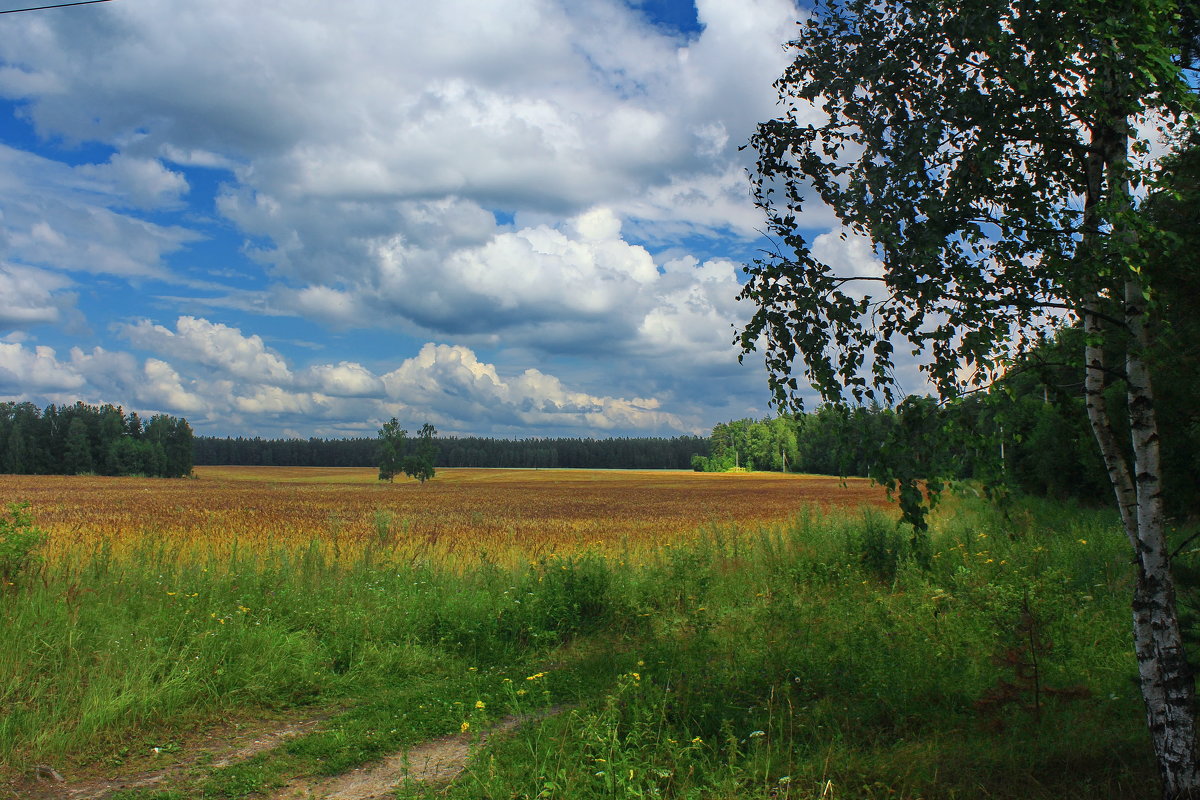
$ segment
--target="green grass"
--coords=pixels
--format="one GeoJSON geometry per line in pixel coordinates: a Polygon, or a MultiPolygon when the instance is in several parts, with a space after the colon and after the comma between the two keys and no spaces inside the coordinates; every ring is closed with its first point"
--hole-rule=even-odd
{"type": "MultiPolygon", "coordinates": [[[[13,773],[32,763],[115,761],[169,735],[243,708],[344,707],[318,732],[236,765],[193,770],[181,784],[122,798],[251,797],[294,776],[333,774],[467,725],[475,733],[503,715],[564,703],[566,710],[492,739],[448,791],[450,797],[1093,798],[1137,796],[1154,777],[1136,685],[1128,618],[1130,574],[1125,540],[1109,514],[1028,502],[1004,516],[980,504],[955,499],[940,510],[931,542],[913,547],[909,533],[879,515],[803,516],[784,526],[746,534],[714,527],[693,544],[669,548],[642,565],[592,552],[508,568],[485,562],[464,572],[429,563],[394,563],[375,553],[341,564],[310,553],[239,553],[223,561],[181,563],[169,542],[150,540],[134,558],[113,559],[102,546],[68,563],[44,566],[4,596],[4,627],[15,647],[0,648],[0,756],[13,773]]],[[[399,796],[430,796],[428,787],[408,786],[399,796]]]]}

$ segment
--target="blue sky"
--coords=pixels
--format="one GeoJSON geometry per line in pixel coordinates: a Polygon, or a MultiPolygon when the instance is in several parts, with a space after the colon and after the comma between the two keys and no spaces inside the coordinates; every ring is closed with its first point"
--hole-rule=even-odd
{"type": "MultiPolygon", "coordinates": [[[[745,174],[751,156],[739,151],[757,122],[769,118],[797,12],[792,0],[587,0],[453,0],[442,3],[118,0],[98,5],[0,16],[0,400],[107,403],[185,416],[201,434],[369,436],[392,415],[411,427],[431,420],[442,432],[502,436],[671,435],[706,431],[718,420],[768,413],[762,364],[752,357],[740,366],[731,340],[750,310],[736,300],[740,265],[764,245],[745,174]]],[[[829,233],[817,239],[828,260],[861,266],[868,251],[829,233]]],[[[819,212],[807,221],[817,235],[831,227],[819,212]]]]}

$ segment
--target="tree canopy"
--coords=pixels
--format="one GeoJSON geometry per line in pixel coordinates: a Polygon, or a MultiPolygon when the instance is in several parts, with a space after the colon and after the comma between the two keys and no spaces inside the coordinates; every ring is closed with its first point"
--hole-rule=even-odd
{"type": "Polygon", "coordinates": [[[155,477],[181,477],[191,474],[193,465],[193,433],[186,420],[164,415],[154,415],[144,425],[137,413],[126,414],[120,407],[109,405],[93,406],[80,402],[67,406],[48,405],[43,411],[31,403],[0,403],[0,472],[23,474],[62,474],[143,475],[155,477]]]}
{"type": "Polygon", "coordinates": [[[379,480],[394,481],[395,476],[401,472],[423,483],[436,475],[435,467],[438,455],[438,446],[434,439],[436,432],[434,426],[428,423],[423,424],[414,443],[407,439],[408,432],[400,427],[398,420],[393,417],[390,421],[384,424],[379,431],[378,450],[379,480]]]}
{"type": "Polygon", "coordinates": [[[379,431],[378,452],[379,480],[394,481],[395,476],[402,471],[404,455],[407,445],[406,441],[407,431],[401,428],[397,419],[393,417],[390,421],[386,422],[379,431]]]}
{"type": "Polygon", "coordinates": [[[753,189],[779,247],[749,266],[744,296],[760,306],[741,338],[748,351],[763,337],[772,386],[781,398],[798,394],[792,368],[799,357],[806,378],[827,399],[839,399],[846,388],[858,399],[877,393],[891,399],[897,346],[907,343],[945,396],[990,381],[1016,349],[1055,329],[1064,311],[1082,316],[1084,306],[1098,291],[1118,294],[1130,237],[1115,234],[1114,222],[1140,229],[1124,191],[1096,193],[1087,209],[1081,201],[1094,181],[1138,185],[1152,181],[1154,167],[1119,154],[1147,152],[1153,143],[1132,123],[1153,117],[1165,131],[1181,130],[1195,96],[1173,59],[1177,5],[1167,0],[1140,0],[1119,13],[1099,0],[919,2],[821,1],[792,45],[797,57],[777,83],[784,113],[760,125],[751,142],[758,155],[753,189]],[[802,226],[802,210],[823,204],[834,211],[846,235],[869,239],[881,274],[844,274],[815,256],[802,226]]]}
{"type": "MultiPolygon", "coordinates": [[[[824,399],[894,397],[897,347],[907,348],[943,398],[995,381],[1012,361],[1050,340],[1067,323],[1082,326],[1085,405],[1135,559],[1134,639],[1147,715],[1167,797],[1200,797],[1195,748],[1194,687],[1182,648],[1166,539],[1161,444],[1153,380],[1153,328],[1160,276],[1148,268],[1167,231],[1139,200],[1163,174],[1156,148],[1193,130],[1196,96],[1184,69],[1195,55],[1195,5],[1174,0],[958,0],[819,0],[791,46],[795,59],[777,83],[782,113],[759,126],[750,143],[758,155],[752,186],[777,247],[749,266],[742,296],[759,307],[740,337],[745,352],[763,346],[771,384],[780,405],[797,403],[799,371],[824,399]],[[845,236],[864,240],[872,257],[852,272],[817,255],[803,228],[806,205],[832,209],[845,236]],[[1115,408],[1108,395],[1113,385],[1123,385],[1126,402],[1115,408]]],[[[1195,259],[1173,268],[1195,269],[1195,259]]]]}

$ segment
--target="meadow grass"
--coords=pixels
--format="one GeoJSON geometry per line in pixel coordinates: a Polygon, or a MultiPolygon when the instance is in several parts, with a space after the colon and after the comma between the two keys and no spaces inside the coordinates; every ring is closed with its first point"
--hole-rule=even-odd
{"type": "MultiPolygon", "coordinates": [[[[336,556],[322,540],[307,548],[229,547],[206,559],[153,535],[117,556],[101,541],[28,571],[2,597],[7,647],[0,649],[0,757],[11,775],[34,763],[83,764],[141,757],[204,722],[256,710],[316,706],[340,710],[323,729],[249,761],[195,773],[186,787],[123,792],[122,797],[250,797],[294,775],[335,773],[437,735],[483,730],[498,717],[559,705],[565,709],[490,741],[446,792],[450,797],[1081,798],[1137,796],[1154,779],[1129,636],[1128,546],[1110,514],[1028,502],[1002,514],[978,502],[958,498],[944,504],[927,547],[878,510],[800,515],[786,524],[750,529],[711,525],[683,541],[640,556],[596,548],[514,562],[391,548],[386,518],[375,543],[336,556]]],[[[398,796],[431,797],[435,790],[413,784],[398,796]]]]}

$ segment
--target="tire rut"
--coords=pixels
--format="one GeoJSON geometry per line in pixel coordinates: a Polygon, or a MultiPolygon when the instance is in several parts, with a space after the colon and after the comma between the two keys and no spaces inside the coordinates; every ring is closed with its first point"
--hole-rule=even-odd
{"type": "Polygon", "coordinates": [[[504,717],[476,738],[466,734],[444,736],[396,753],[380,761],[330,778],[315,780],[297,780],[269,795],[269,800],[392,800],[396,789],[408,783],[421,783],[434,786],[442,786],[450,783],[463,772],[473,754],[493,736],[510,732],[527,723],[540,720],[560,713],[562,709],[555,707],[536,714],[504,717]]]}

